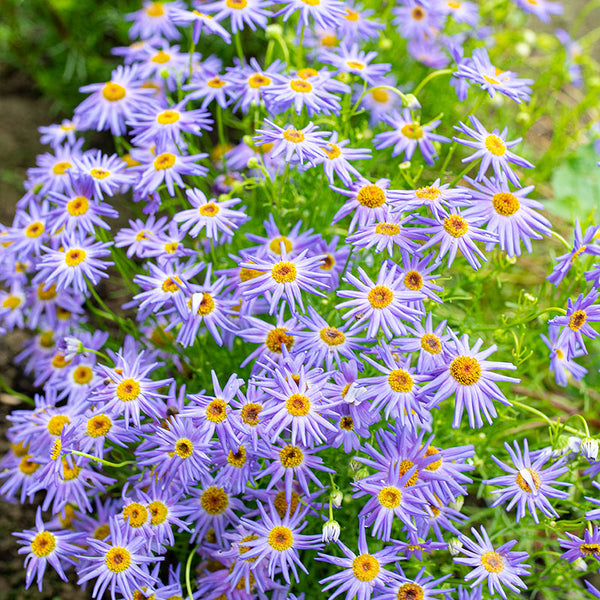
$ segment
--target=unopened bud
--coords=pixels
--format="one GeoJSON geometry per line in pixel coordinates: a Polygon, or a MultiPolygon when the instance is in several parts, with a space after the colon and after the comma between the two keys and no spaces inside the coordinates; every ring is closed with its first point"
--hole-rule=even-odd
{"type": "Polygon", "coordinates": [[[421,109],[421,105],[416,96],[412,94],[405,94],[403,100],[403,105],[410,110],[417,110],[421,109]]]}
{"type": "Polygon", "coordinates": [[[247,168],[252,169],[258,168],[259,164],[258,158],[252,157],[248,160],[247,164],[247,168]]]}
{"type": "Polygon", "coordinates": [[[84,354],[85,349],[82,341],[77,338],[70,336],[65,336],[57,343],[57,348],[64,356],[65,361],[71,361],[76,355],[80,354],[84,354]]]}
{"type": "Polygon", "coordinates": [[[599,453],[599,446],[598,441],[589,437],[585,437],[581,442],[580,447],[580,451],[583,456],[587,459],[591,461],[596,461],[599,453]]]}
{"type": "Polygon", "coordinates": [[[354,459],[350,459],[349,466],[352,472],[354,473],[356,472],[363,467],[362,463],[354,459]]]}
{"type": "Polygon", "coordinates": [[[335,490],[330,493],[330,498],[332,506],[336,508],[340,508],[342,506],[343,498],[343,493],[338,489],[335,490]]]}
{"type": "Polygon", "coordinates": [[[365,467],[362,468],[355,472],[354,477],[354,481],[357,481],[365,478],[369,476],[369,470],[365,467]]]}
{"type": "Polygon", "coordinates": [[[453,556],[457,556],[460,555],[463,545],[461,541],[457,538],[453,538],[453,539],[449,541],[448,548],[449,553],[453,556]]]}
{"type": "Polygon", "coordinates": [[[448,506],[453,509],[460,512],[464,504],[464,496],[460,495],[454,501],[450,502],[448,506]]]}
{"type": "Polygon", "coordinates": [[[338,75],[338,79],[344,83],[350,83],[352,79],[352,75],[349,73],[343,72],[338,75]]]}
{"type": "Polygon", "coordinates": [[[281,37],[283,32],[281,25],[277,24],[272,24],[266,27],[266,31],[267,39],[281,37]]]}
{"type": "Polygon", "coordinates": [[[579,572],[583,572],[587,571],[588,567],[586,563],[583,558],[580,557],[573,561],[572,566],[574,570],[579,572]]]}
{"type": "Polygon", "coordinates": [[[409,161],[404,161],[398,165],[398,168],[401,170],[405,170],[410,168],[411,164],[411,162],[409,161]]]}
{"type": "Polygon", "coordinates": [[[334,520],[330,520],[324,524],[322,531],[322,543],[337,542],[339,539],[341,529],[339,523],[334,520]]]}

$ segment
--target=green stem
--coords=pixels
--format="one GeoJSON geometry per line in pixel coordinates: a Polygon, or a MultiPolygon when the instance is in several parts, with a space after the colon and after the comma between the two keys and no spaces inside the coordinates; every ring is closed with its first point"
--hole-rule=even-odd
{"type": "Polygon", "coordinates": [[[412,93],[416,98],[420,91],[432,80],[440,76],[453,73],[453,69],[439,69],[441,70],[434,71],[425,77],[417,86],[412,93]]]}
{"type": "Polygon", "coordinates": [[[559,240],[570,250],[572,249],[571,245],[569,244],[567,240],[555,231],[553,230],[551,233],[553,237],[557,238],[559,240]]]}
{"type": "Polygon", "coordinates": [[[242,49],[241,35],[240,31],[237,31],[234,37],[237,54],[241,64],[242,67],[245,63],[243,48],[242,49]]]}
{"type": "Polygon", "coordinates": [[[409,101],[408,96],[396,88],[391,86],[381,85],[382,86],[377,86],[364,91],[361,95],[358,100],[355,104],[352,110],[351,114],[353,114],[364,98],[367,94],[373,92],[377,90],[386,90],[391,91],[399,95],[405,105],[407,105],[409,101]]]}
{"type": "Polygon", "coordinates": [[[135,461],[126,461],[119,463],[114,463],[110,461],[105,460],[83,452],[73,450],[69,450],[69,454],[72,454],[85,457],[89,459],[100,463],[106,466],[117,468],[121,468],[128,465],[135,464],[135,461]]]}
{"type": "MultiPolygon", "coordinates": [[[[515,400],[511,400],[512,404],[539,417],[551,427],[555,427],[558,423],[558,421],[554,421],[542,412],[537,409],[515,400]]],[[[584,433],[578,430],[565,425],[563,425],[563,428],[571,433],[581,436],[584,436],[584,433]]]]}
{"type": "Polygon", "coordinates": [[[13,389],[6,383],[0,374],[0,386],[6,393],[19,399],[32,406],[35,406],[35,401],[31,398],[26,395],[19,392],[13,389]]]}
{"type": "Polygon", "coordinates": [[[100,351],[90,348],[84,347],[83,350],[84,354],[86,352],[90,352],[95,354],[100,357],[105,361],[108,362],[106,363],[111,362],[110,358],[104,353],[100,351]]]}
{"type": "Polygon", "coordinates": [[[226,146],[224,128],[222,108],[217,102],[216,113],[216,117],[217,123],[219,144],[221,148],[222,153],[223,171],[226,172],[226,162],[225,153],[226,146]]]}
{"type": "Polygon", "coordinates": [[[301,69],[303,65],[303,48],[305,32],[305,25],[303,25],[301,30],[299,44],[298,43],[297,54],[297,69],[301,69]]]}
{"type": "Polygon", "coordinates": [[[200,545],[196,545],[190,553],[186,561],[185,577],[186,585],[186,589],[188,596],[189,600],[193,600],[193,596],[191,582],[191,565],[193,557],[196,553],[200,545]]]}

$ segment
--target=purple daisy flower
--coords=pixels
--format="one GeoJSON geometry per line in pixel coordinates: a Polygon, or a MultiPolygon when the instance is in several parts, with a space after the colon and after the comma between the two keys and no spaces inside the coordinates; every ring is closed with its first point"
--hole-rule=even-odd
{"type": "Polygon", "coordinates": [[[585,254],[600,255],[600,244],[593,244],[592,241],[596,239],[596,234],[600,229],[600,225],[592,225],[586,229],[585,234],[583,234],[579,220],[575,220],[574,239],[572,250],[556,258],[557,265],[554,267],[553,271],[547,278],[548,281],[556,286],[563,280],[570,270],[574,262],[580,255],[585,254]]]}
{"type": "Polygon", "coordinates": [[[278,570],[282,573],[286,583],[290,584],[290,570],[296,580],[299,581],[296,565],[308,575],[308,571],[299,558],[298,550],[321,549],[323,544],[319,535],[306,535],[300,533],[308,523],[304,518],[308,509],[301,508],[290,514],[290,504],[284,518],[278,515],[273,504],[269,503],[267,512],[259,501],[258,506],[260,514],[260,522],[242,519],[242,523],[253,536],[243,543],[249,548],[243,553],[244,559],[256,558],[257,563],[268,560],[268,575],[273,578],[278,570]]]}
{"type": "Polygon", "coordinates": [[[349,273],[343,280],[354,286],[357,290],[338,290],[337,295],[343,298],[352,298],[350,300],[337,304],[335,309],[350,308],[348,312],[343,315],[344,320],[353,319],[356,328],[363,327],[368,327],[367,338],[376,338],[380,327],[387,338],[391,339],[395,335],[403,335],[407,332],[402,320],[417,321],[423,316],[421,312],[409,306],[409,303],[425,298],[420,292],[404,291],[400,290],[400,282],[396,276],[397,265],[392,263],[391,268],[387,262],[380,267],[376,282],[373,282],[362,268],[358,268],[360,279],[349,273]]]}
{"type": "Polygon", "coordinates": [[[112,134],[118,136],[123,135],[127,132],[126,122],[132,119],[141,106],[149,105],[152,101],[153,90],[141,87],[140,73],[137,65],[123,67],[119,65],[111,76],[111,80],[105,83],[90,84],[79,89],[82,93],[93,93],[75,109],[75,115],[78,120],[80,129],[95,129],[99,131],[106,129],[110,130],[112,134]]]}
{"type": "Polygon", "coordinates": [[[579,381],[588,373],[587,369],[576,363],[573,359],[586,354],[582,349],[578,348],[571,358],[567,358],[567,349],[564,345],[559,346],[557,342],[559,331],[557,328],[549,328],[549,337],[541,334],[542,339],[550,351],[550,363],[549,370],[553,372],[557,383],[562,387],[566,387],[568,382],[568,373],[576,380],[579,381]]]}
{"type": "Polygon", "coordinates": [[[519,576],[528,574],[530,566],[522,563],[529,555],[525,552],[517,552],[511,550],[518,540],[512,540],[496,548],[492,544],[486,531],[482,525],[480,534],[472,527],[471,531],[476,539],[476,543],[463,535],[458,536],[463,545],[460,551],[467,557],[454,557],[454,562],[473,567],[472,571],[465,576],[465,581],[475,580],[470,587],[475,587],[487,578],[489,593],[493,596],[496,592],[506,600],[506,593],[502,586],[506,586],[510,590],[518,594],[520,588],[526,589],[526,585],[519,576]]]}
{"type": "Polygon", "coordinates": [[[551,486],[571,486],[571,483],[555,481],[556,479],[570,470],[565,466],[566,460],[565,456],[558,460],[552,465],[544,469],[543,467],[550,457],[550,453],[542,452],[532,461],[529,451],[527,438],[523,442],[523,453],[520,448],[517,441],[514,442],[514,452],[506,441],[504,445],[512,460],[514,467],[506,464],[492,455],[494,462],[504,471],[509,474],[484,481],[483,484],[508,486],[502,489],[492,491],[491,495],[500,495],[491,506],[496,507],[510,500],[507,508],[508,512],[516,503],[517,507],[517,522],[523,517],[528,509],[535,522],[539,523],[536,508],[549,518],[558,517],[557,513],[549,502],[548,498],[566,499],[570,494],[557,490],[551,486]]]}
{"type": "Polygon", "coordinates": [[[18,550],[19,554],[27,554],[24,565],[26,572],[25,586],[27,590],[37,574],[38,591],[42,592],[43,577],[48,564],[53,567],[63,581],[68,581],[62,566],[76,564],[75,556],[80,552],[80,546],[84,539],[80,532],[60,531],[50,531],[43,522],[41,514],[41,507],[38,505],[35,522],[36,530],[26,530],[13,534],[23,547],[18,550]]]}
{"type": "Polygon", "coordinates": [[[521,142],[522,137],[511,141],[506,141],[507,127],[501,132],[496,128],[490,134],[475,116],[471,114],[469,118],[473,128],[468,126],[461,122],[454,129],[468,136],[473,140],[466,140],[454,137],[454,141],[475,149],[475,153],[466,158],[462,159],[463,163],[471,162],[482,158],[476,180],[481,182],[491,164],[496,178],[500,179],[504,174],[513,185],[520,186],[519,179],[509,164],[513,164],[525,168],[534,168],[533,164],[508,150],[521,142]]]}
{"type": "Polygon", "coordinates": [[[318,296],[326,296],[316,288],[329,286],[324,280],[328,280],[330,276],[317,268],[323,262],[324,256],[320,255],[313,257],[307,257],[308,250],[304,250],[298,255],[292,258],[288,255],[283,240],[281,246],[281,255],[277,257],[267,256],[263,258],[253,257],[247,262],[240,263],[242,268],[251,269],[262,274],[250,280],[242,282],[240,286],[243,291],[243,297],[250,299],[265,295],[270,305],[269,314],[273,314],[276,310],[283,295],[292,312],[296,313],[296,302],[300,306],[301,313],[305,311],[301,291],[305,291],[318,296]]]}
{"type": "Polygon", "coordinates": [[[378,596],[378,600],[408,600],[412,598],[423,600],[439,600],[438,596],[441,594],[448,594],[454,592],[454,588],[436,588],[450,576],[449,574],[435,580],[432,576],[424,576],[425,567],[422,567],[413,579],[406,577],[401,567],[398,567],[398,581],[385,593],[378,596]]]}
{"type": "Polygon", "coordinates": [[[173,8],[171,12],[173,24],[186,27],[192,24],[192,37],[194,44],[198,44],[201,34],[204,28],[208,33],[219,35],[227,44],[231,44],[231,34],[224,28],[210,15],[202,13],[197,10],[190,11],[177,8],[173,8]]]}
{"type": "Polygon", "coordinates": [[[112,517],[109,522],[110,530],[110,543],[101,540],[88,537],[88,551],[79,557],[82,561],[82,566],[78,571],[80,584],[96,579],[91,598],[101,598],[106,589],[110,586],[112,600],[116,600],[116,592],[126,597],[131,597],[136,589],[141,589],[144,585],[148,590],[156,581],[150,574],[147,565],[163,559],[163,557],[152,555],[147,548],[147,541],[145,537],[139,535],[131,528],[124,529],[120,527],[116,517],[112,517]]]}
{"type": "Polygon", "coordinates": [[[272,0],[217,0],[219,1],[201,5],[202,10],[211,13],[215,12],[214,19],[218,22],[226,18],[230,18],[230,24],[231,30],[235,35],[238,31],[242,31],[247,26],[253,31],[266,29],[268,22],[268,17],[272,16],[271,12],[265,9],[271,6],[272,0]]]}
{"type": "Polygon", "coordinates": [[[271,153],[271,159],[283,154],[286,163],[303,163],[306,159],[312,166],[316,166],[317,162],[322,156],[323,150],[327,145],[322,138],[331,135],[326,131],[317,131],[318,127],[312,122],[299,131],[291,125],[287,125],[283,128],[278,126],[266,118],[264,122],[273,130],[261,129],[256,130],[259,135],[253,138],[255,143],[259,147],[264,144],[275,144],[271,153]]]}
{"type": "Polygon", "coordinates": [[[421,254],[439,242],[440,248],[437,259],[440,260],[448,254],[448,268],[452,265],[459,251],[475,271],[481,267],[479,260],[488,261],[485,255],[474,242],[481,241],[489,245],[496,243],[498,239],[496,234],[478,227],[484,223],[484,217],[472,217],[466,218],[466,213],[462,214],[458,209],[452,209],[449,215],[438,221],[421,217],[421,222],[432,225],[418,231],[433,236],[420,249],[421,254]]]}
{"type": "Polygon", "coordinates": [[[319,56],[319,60],[324,63],[333,65],[340,72],[352,73],[357,75],[363,79],[367,84],[373,86],[390,71],[391,67],[390,63],[378,64],[373,64],[370,62],[378,56],[376,51],[367,52],[360,50],[358,43],[350,44],[343,42],[335,51],[325,51],[319,56]]]}
{"type": "Polygon", "coordinates": [[[272,86],[285,80],[279,72],[284,68],[284,64],[278,58],[274,61],[265,69],[261,68],[256,58],[252,57],[249,65],[239,66],[233,67],[228,70],[228,77],[233,81],[236,86],[236,90],[232,97],[234,103],[233,110],[241,110],[242,113],[248,113],[252,104],[259,105],[261,101],[266,101],[265,92],[272,86]]]}
{"type": "Polygon", "coordinates": [[[449,214],[448,207],[471,206],[470,200],[471,196],[470,191],[465,188],[461,187],[454,189],[449,189],[451,184],[446,184],[440,185],[440,178],[430,185],[421,187],[415,190],[400,191],[398,199],[392,202],[393,207],[402,211],[412,211],[423,206],[427,207],[436,219],[441,220],[449,214]]]}
{"type": "MultiPolygon", "coordinates": [[[[427,298],[435,302],[442,303],[441,299],[436,292],[440,292],[444,289],[434,282],[439,278],[439,274],[431,273],[441,266],[437,256],[433,253],[424,257],[420,256],[422,250],[422,246],[417,253],[410,254],[405,251],[401,250],[402,264],[402,271],[399,272],[399,276],[402,280],[401,289],[404,289],[424,294],[427,298]],[[430,264],[433,258],[434,262],[430,264]]],[[[423,300],[418,300],[412,305],[424,312],[425,309],[423,300]]]]}
{"type": "Polygon", "coordinates": [[[179,39],[181,35],[180,31],[175,27],[172,19],[174,11],[185,8],[185,4],[180,0],[176,0],[167,2],[147,0],[143,2],[143,7],[138,11],[125,15],[125,20],[134,22],[129,31],[130,39],[141,38],[145,40],[157,35],[167,39],[179,39]]]}
{"type": "Polygon", "coordinates": [[[366,10],[351,3],[348,3],[343,18],[338,21],[337,26],[337,33],[340,39],[346,40],[349,42],[362,42],[368,39],[377,38],[380,31],[385,29],[385,25],[370,19],[375,14],[374,10],[368,9],[366,10]]]}
{"type": "Polygon", "coordinates": [[[548,322],[551,329],[562,327],[562,328],[555,343],[560,347],[566,347],[567,351],[566,358],[570,359],[576,356],[578,349],[582,350],[584,354],[587,354],[583,335],[591,339],[595,339],[599,334],[588,323],[600,321],[600,304],[595,304],[598,299],[600,292],[596,289],[592,289],[585,297],[581,293],[574,303],[569,297],[566,315],[555,317],[548,322]]]}
{"type": "Polygon", "coordinates": [[[440,118],[423,125],[419,121],[414,120],[410,110],[406,108],[401,112],[393,111],[391,115],[383,115],[381,120],[395,130],[377,134],[373,140],[374,147],[379,150],[393,145],[392,157],[404,154],[404,159],[410,162],[418,146],[426,163],[432,166],[437,158],[437,153],[432,143],[433,141],[448,143],[450,139],[432,132],[441,122],[440,118]]]}
{"type": "Polygon", "coordinates": [[[572,563],[579,558],[585,558],[591,556],[600,562],[600,530],[597,525],[592,528],[586,528],[582,539],[568,532],[564,532],[568,538],[567,540],[561,539],[558,540],[560,545],[566,552],[561,555],[561,558],[567,560],[572,563]]]}
{"type": "Polygon", "coordinates": [[[221,108],[226,108],[230,103],[235,91],[234,83],[227,77],[223,77],[213,70],[204,69],[200,72],[194,71],[191,83],[182,86],[182,89],[189,92],[186,97],[186,101],[202,99],[201,108],[205,110],[214,99],[221,108]]]}
{"type": "Polygon", "coordinates": [[[466,333],[460,339],[449,330],[454,342],[448,345],[445,359],[447,365],[428,383],[420,391],[425,394],[433,392],[430,409],[437,406],[442,401],[455,393],[455,409],[452,427],[459,428],[464,410],[467,410],[470,428],[483,427],[482,412],[490,425],[497,414],[493,401],[495,399],[505,406],[511,405],[495,382],[500,381],[519,383],[519,379],[498,374],[491,369],[503,369],[516,370],[512,363],[490,361],[486,359],[498,349],[495,344],[482,351],[483,339],[478,339],[472,348],[469,348],[469,337],[466,333]]]}
{"type": "MultiPolygon", "coordinates": [[[[497,235],[500,247],[510,258],[521,255],[521,241],[525,246],[528,252],[532,252],[531,239],[540,239],[544,236],[550,236],[552,224],[536,211],[544,209],[543,203],[525,197],[534,189],[534,185],[517,190],[511,191],[506,178],[502,177],[489,179],[483,176],[481,184],[465,176],[466,181],[476,189],[470,192],[474,204],[463,213],[465,217],[485,218],[486,224],[486,230],[497,235]]],[[[493,243],[486,245],[486,250],[491,250],[493,243]]]]}
{"type": "Polygon", "coordinates": [[[127,164],[122,158],[115,154],[110,156],[104,154],[99,150],[96,151],[89,151],[74,159],[74,166],[71,173],[77,176],[85,176],[89,177],[93,184],[95,194],[97,198],[102,199],[104,194],[112,196],[125,186],[129,186],[133,179],[131,172],[125,172],[127,168],[127,164]]]}
{"type": "Polygon", "coordinates": [[[443,29],[445,17],[444,12],[430,0],[402,0],[399,6],[394,8],[392,12],[395,16],[393,22],[398,28],[400,34],[404,39],[428,40],[432,40],[436,38],[439,32],[443,29]]]}
{"type": "Polygon", "coordinates": [[[312,26],[311,19],[320,27],[324,29],[336,27],[340,18],[345,12],[345,4],[339,0],[320,0],[317,2],[307,2],[304,0],[284,0],[277,2],[285,5],[278,12],[274,14],[275,17],[283,15],[283,21],[287,22],[292,15],[299,11],[300,13],[298,20],[297,30],[299,31],[303,28],[312,26]]]}
{"type": "Polygon", "coordinates": [[[360,160],[365,160],[371,157],[371,150],[360,148],[350,148],[346,147],[350,140],[338,141],[338,132],[333,132],[328,140],[318,140],[324,144],[321,148],[322,154],[321,158],[316,160],[316,164],[322,164],[327,178],[330,185],[334,185],[334,173],[338,175],[343,184],[347,186],[351,185],[353,176],[357,179],[364,179],[359,172],[349,161],[360,160]]]}
{"type": "Polygon", "coordinates": [[[85,295],[89,294],[87,281],[94,286],[104,277],[108,277],[106,270],[113,262],[100,259],[111,254],[109,248],[112,242],[96,242],[93,237],[83,237],[65,234],[62,241],[62,249],[56,250],[45,248],[46,252],[41,257],[33,283],[42,283],[46,286],[55,283],[57,292],[69,288],[78,293],[85,295]]]}
{"type": "Polygon", "coordinates": [[[551,2],[547,0],[513,0],[516,4],[526,12],[534,14],[544,23],[549,23],[551,19],[551,15],[561,15],[563,12],[563,6],[561,2],[551,2]]]}
{"type": "Polygon", "coordinates": [[[531,88],[528,86],[534,81],[530,79],[518,79],[513,72],[500,70],[491,63],[489,56],[485,48],[478,48],[473,51],[472,58],[469,62],[463,61],[458,64],[458,68],[455,75],[460,78],[468,79],[473,82],[478,84],[493,98],[496,93],[501,93],[518,103],[529,100],[531,96],[531,88]]]}
{"type": "Polygon", "coordinates": [[[366,540],[366,527],[363,519],[359,524],[358,556],[340,541],[336,542],[344,555],[342,558],[319,553],[317,559],[334,565],[344,570],[319,581],[320,585],[327,584],[322,589],[323,593],[337,587],[333,595],[335,597],[346,592],[346,600],[370,600],[376,588],[385,588],[395,581],[396,577],[394,573],[382,567],[399,559],[395,546],[389,546],[370,554],[366,540]]]}

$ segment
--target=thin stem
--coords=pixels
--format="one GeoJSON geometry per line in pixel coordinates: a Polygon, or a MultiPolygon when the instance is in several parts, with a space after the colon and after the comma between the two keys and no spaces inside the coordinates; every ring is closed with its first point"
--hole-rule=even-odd
{"type": "Polygon", "coordinates": [[[35,401],[31,398],[26,395],[19,392],[10,387],[4,380],[0,374],[0,387],[8,394],[17,398],[23,401],[32,406],[35,406],[35,401]]]}
{"type": "Polygon", "coordinates": [[[303,64],[303,48],[305,32],[305,25],[303,24],[301,29],[300,38],[297,50],[297,67],[298,69],[302,68],[303,64]]]}
{"type": "Polygon", "coordinates": [[[382,86],[377,86],[364,91],[361,95],[358,100],[355,104],[352,110],[352,115],[367,94],[379,90],[386,90],[391,91],[395,93],[400,96],[404,104],[408,104],[408,96],[396,88],[391,86],[381,85],[382,86]]]}
{"type": "Polygon", "coordinates": [[[224,128],[222,108],[217,102],[216,113],[216,117],[217,123],[219,144],[221,149],[222,155],[223,167],[223,171],[226,172],[226,160],[225,153],[226,146],[224,128]]]}
{"type": "Polygon", "coordinates": [[[440,76],[453,73],[453,69],[439,69],[441,70],[434,71],[425,77],[417,86],[412,93],[416,98],[420,91],[432,80],[440,76]]]}
{"type": "MultiPolygon", "coordinates": [[[[515,400],[511,400],[512,404],[539,417],[551,427],[555,427],[559,422],[558,420],[554,421],[542,412],[537,409],[515,400]]],[[[583,437],[584,433],[579,430],[564,425],[562,426],[566,431],[583,437]]]]}
{"type": "Polygon", "coordinates": [[[243,66],[245,62],[241,39],[241,34],[238,30],[234,36],[234,37],[237,54],[241,64],[240,66],[243,66]]]}
{"type": "Polygon", "coordinates": [[[572,248],[568,241],[554,230],[552,230],[551,235],[561,241],[570,251],[572,248]]]}
{"type": "Polygon", "coordinates": [[[193,557],[196,553],[200,545],[196,545],[190,553],[186,561],[185,577],[186,585],[186,589],[188,596],[189,600],[193,600],[193,596],[191,582],[191,565],[193,557]]]}
{"type": "Polygon", "coordinates": [[[135,464],[135,461],[126,461],[119,463],[114,463],[86,453],[74,450],[70,450],[68,454],[72,454],[85,457],[89,459],[100,463],[106,466],[117,468],[121,468],[128,465],[135,464]]]}
{"type": "Polygon", "coordinates": [[[84,353],[89,352],[93,353],[100,357],[107,362],[111,362],[111,361],[107,354],[104,353],[100,351],[90,348],[84,347],[83,350],[84,353]]]}

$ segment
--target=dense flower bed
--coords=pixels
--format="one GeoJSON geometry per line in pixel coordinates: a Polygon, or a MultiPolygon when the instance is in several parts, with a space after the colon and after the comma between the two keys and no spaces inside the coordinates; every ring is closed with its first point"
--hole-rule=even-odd
{"type": "Polygon", "coordinates": [[[24,328],[32,334],[16,358],[39,390],[34,399],[1,385],[30,406],[12,412],[8,434],[13,450],[1,460],[0,493],[7,501],[39,503],[33,528],[18,533],[28,581],[40,587],[49,564],[63,579],[71,568],[93,598],[164,599],[330,598],[396,600],[479,600],[483,597],[580,598],[599,593],[581,574],[594,571],[600,558],[597,443],[587,424],[598,400],[597,324],[600,319],[600,229],[588,214],[578,214],[572,243],[556,232],[544,205],[550,170],[594,134],[589,110],[598,91],[598,65],[584,53],[596,32],[574,42],[563,29],[547,35],[526,29],[527,12],[547,23],[562,10],[559,2],[522,0],[370,2],[371,8],[335,0],[221,0],[210,3],[149,2],[129,16],[131,45],[113,49],[124,61],[105,82],[87,85],[72,119],[40,130],[49,149],[30,170],[13,224],[2,228],[0,323],[4,332],[24,328]],[[552,143],[527,130],[552,117],[552,143]],[[92,130],[113,134],[101,149],[88,147],[92,130]],[[563,89],[576,90],[577,101],[560,97],[563,89]]]}

